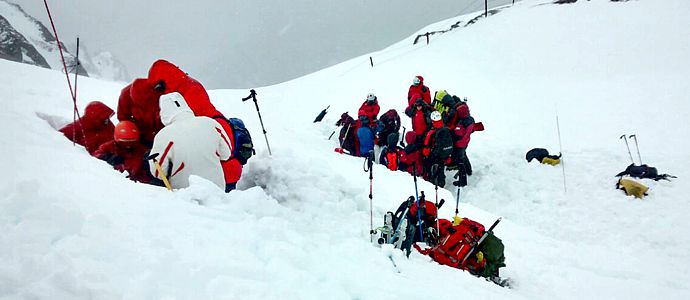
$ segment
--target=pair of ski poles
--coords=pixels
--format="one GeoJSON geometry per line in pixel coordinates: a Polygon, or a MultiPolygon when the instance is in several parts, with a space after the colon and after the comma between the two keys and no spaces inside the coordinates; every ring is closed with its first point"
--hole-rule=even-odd
{"type": "Polygon", "coordinates": [[[640,165],[642,164],[641,155],[640,156],[639,145],[637,139],[636,134],[633,134],[626,137],[625,133],[618,138],[624,140],[626,145],[627,150],[630,158],[633,165],[635,164],[630,150],[628,142],[628,138],[633,139],[634,139],[639,161],[640,161],[640,165]]]}

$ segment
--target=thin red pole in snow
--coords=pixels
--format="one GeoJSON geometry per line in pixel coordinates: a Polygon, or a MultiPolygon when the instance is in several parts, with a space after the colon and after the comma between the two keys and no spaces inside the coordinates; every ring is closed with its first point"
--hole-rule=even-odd
{"type": "MultiPolygon", "coordinates": [[[[69,91],[73,101],[73,106],[74,112],[73,116],[76,116],[73,121],[78,122],[82,133],[82,137],[86,140],[85,133],[80,121],[81,118],[77,108],[76,99],[76,88],[74,91],[72,88],[71,80],[70,80],[66,62],[64,56],[61,43],[58,36],[50,10],[48,5],[47,0],[44,0],[45,7],[50,21],[59,51],[63,65],[63,69],[67,79],[69,91]]],[[[84,142],[84,146],[88,152],[89,150],[84,142]]],[[[73,138],[73,143],[75,143],[76,137],[73,138]]]]}

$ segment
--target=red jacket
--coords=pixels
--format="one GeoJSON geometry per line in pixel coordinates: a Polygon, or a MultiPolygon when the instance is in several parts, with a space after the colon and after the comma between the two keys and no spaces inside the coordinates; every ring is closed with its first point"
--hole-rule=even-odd
{"type": "Polygon", "coordinates": [[[158,84],[162,81],[165,85],[165,89],[164,94],[175,92],[180,93],[184,98],[196,116],[200,116],[213,117],[218,115],[222,115],[214,106],[210,101],[209,97],[204,87],[197,81],[190,77],[175,65],[165,60],[157,60],[151,67],[148,74],[148,80],[152,87],[158,84]]]}
{"type": "Polygon", "coordinates": [[[160,118],[159,98],[161,93],[153,90],[153,85],[145,79],[139,78],[134,81],[123,89],[120,95],[117,110],[117,118],[121,121],[127,120],[135,122],[141,133],[142,143],[148,146],[152,145],[155,135],[159,130],[163,128],[160,118]]]}
{"type": "Polygon", "coordinates": [[[415,109],[415,113],[413,117],[412,118],[412,126],[413,132],[418,133],[416,134],[423,135],[429,129],[428,118],[427,113],[423,110],[425,109],[419,110],[415,109]]]}
{"type": "Polygon", "coordinates": [[[414,131],[406,132],[405,138],[407,145],[404,150],[401,154],[400,158],[400,162],[406,166],[406,171],[412,175],[415,168],[417,176],[422,173],[423,165],[423,159],[421,151],[421,146],[415,143],[418,135],[414,131]]]}
{"type": "Polygon", "coordinates": [[[112,165],[117,170],[121,172],[126,171],[129,173],[128,178],[134,181],[145,183],[150,183],[153,179],[148,170],[148,166],[144,160],[144,156],[149,149],[149,148],[139,143],[130,148],[123,147],[113,140],[110,141],[101,145],[93,155],[97,158],[105,161],[112,165]]]}
{"type": "Polygon", "coordinates": [[[470,141],[470,138],[471,134],[474,130],[474,123],[469,124],[467,127],[463,127],[463,125],[459,123],[458,122],[457,127],[454,128],[454,133],[456,137],[455,146],[455,147],[460,148],[467,148],[468,145],[470,141]]]}
{"type": "MultiPolygon", "coordinates": [[[[226,184],[237,183],[241,177],[241,175],[243,168],[242,164],[236,158],[232,157],[226,161],[221,161],[221,165],[223,169],[226,184]]],[[[235,147],[234,132],[231,127],[227,120],[223,116],[219,116],[214,118],[223,128],[228,136],[230,140],[229,142],[232,147],[235,147]]]]}
{"type": "Polygon", "coordinates": [[[374,104],[369,104],[366,100],[361,106],[358,113],[358,117],[365,116],[367,117],[372,127],[375,127],[376,125],[377,116],[380,110],[380,107],[377,100],[374,104]]]}
{"type": "Polygon", "coordinates": [[[59,130],[70,140],[85,147],[88,152],[93,155],[100,145],[113,140],[114,125],[110,120],[114,113],[114,111],[106,105],[99,101],[93,101],[86,106],[84,114],[81,119],[67,125],[59,130]]]}
{"type": "Polygon", "coordinates": [[[424,85],[424,80],[422,76],[416,76],[420,78],[420,84],[416,86],[412,84],[409,88],[408,93],[408,107],[412,106],[417,98],[420,97],[424,100],[425,103],[431,105],[430,91],[428,87],[424,85]]]}

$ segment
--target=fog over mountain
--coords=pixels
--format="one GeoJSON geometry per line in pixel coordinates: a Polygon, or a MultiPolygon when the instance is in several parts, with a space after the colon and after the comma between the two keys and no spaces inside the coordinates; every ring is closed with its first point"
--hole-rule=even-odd
{"type": "MultiPolygon", "coordinates": [[[[106,1],[71,0],[48,1],[61,39],[69,46],[79,35],[92,53],[107,51],[125,64],[132,77],[145,76],[149,66],[157,58],[169,59],[211,88],[239,88],[269,85],[298,77],[364,53],[380,49],[411,34],[422,26],[457,15],[483,9],[484,0],[436,0],[432,1],[388,0],[367,1],[363,0],[294,0],[290,1],[264,0],[241,1],[233,0],[166,1],[162,0],[139,1],[135,0],[106,1]]],[[[50,27],[43,1],[10,0],[19,4],[29,13],[50,27]]],[[[511,3],[512,0],[489,0],[490,7],[511,3]]]]}

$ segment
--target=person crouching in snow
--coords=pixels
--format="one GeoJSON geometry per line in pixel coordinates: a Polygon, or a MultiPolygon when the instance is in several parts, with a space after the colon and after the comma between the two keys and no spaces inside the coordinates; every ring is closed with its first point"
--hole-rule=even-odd
{"type": "MultiPolygon", "coordinates": [[[[231,147],[226,132],[219,123],[208,117],[196,117],[181,94],[174,92],[161,96],[159,101],[161,121],[165,126],[155,137],[151,152],[152,156],[158,154],[157,159],[171,184],[172,188],[184,188],[189,186],[189,175],[197,175],[210,181],[225,191],[225,182],[221,161],[227,161],[231,154],[231,147]]],[[[163,177],[152,162],[149,169],[156,178],[162,179],[163,177]]]]}
{"type": "Polygon", "coordinates": [[[423,163],[422,146],[421,142],[418,142],[418,134],[413,131],[408,131],[405,136],[405,140],[407,144],[401,154],[400,160],[401,164],[401,169],[411,174],[421,174],[423,167],[423,163]]]}
{"type": "Polygon", "coordinates": [[[140,133],[140,143],[150,148],[156,134],[163,126],[160,120],[159,104],[158,103],[160,96],[164,93],[153,90],[153,86],[146,78],[138,78],[122,89],[118,102],[117,111],[117,119],[120,121],[131,121],[135,123],[140,133]]]}
{"type": "Polygon", "coordinates": [[[95,151],[94,156],[99,159],[106,161],[116,169],[121,172],[128,171],[128,178],[134,181],[161,186],[163,185],[162,181],[154,178],[151,174],[144,158],[149,149],[141,143],[140,138],[141,134],[135,123],[131,121],[122,121],[115,126],[114,135],[114,140],[103,144],[95,151]]]}
{"type": "Polygon", "coordinates": [[[380,110],[380,107],[377,101],[377,98],[372,92],[367,95],[366,101],[361,106],[358,112],[358,116],[359,122],[356,134],[359,142],[359,156],[365,157],[369,155],[369,152],[374,149],[376,128],[377,126],[377,116],[380,110]]]}
{"type": "Polygon", "coordinates": [[[401,162],[401,157],[403,152],[404,152],[402,148],[398,146],[399,135],[396,131],[387,136],[387,145],[382,148],[381,151],[379,161],[380,164],[386,166],[389,170],[393,171],[397,171],[399,169],[405,169],[405,166],[401,162]]]}
{"type": "Polygon", "coordinates": [[[113,139],[114,125],[110,119],[115,113],[112,109],[100,101],[91,101],[86,107],[84,111],[84,115],[78,120],[65,126],[59,130],[70,140],[80,145],[84,146],[88,153],[93,155],[96,150],[103,144],[113,139]]]}
{"type": "MultiPolygon", "coordinates": [[[[211,103],[208,95],[202,84],[190,76],[175,65],[163,59],[155,61],[149,70],[147,81],[155,92],[167,94],[168,93],[177,92],[181,94],[191,109],[195,116],[203,116],[211,118],[218,122],[225,131],[229,139],[230,145],[234,145],[234,132],[226,117],[211,103]]],[[[228,192],[236,188],[237,183],[241,177],[243,167],[241,162],[235,156],[230,159],[222,163],[225,181],[225,190],[228,192]]]]}

